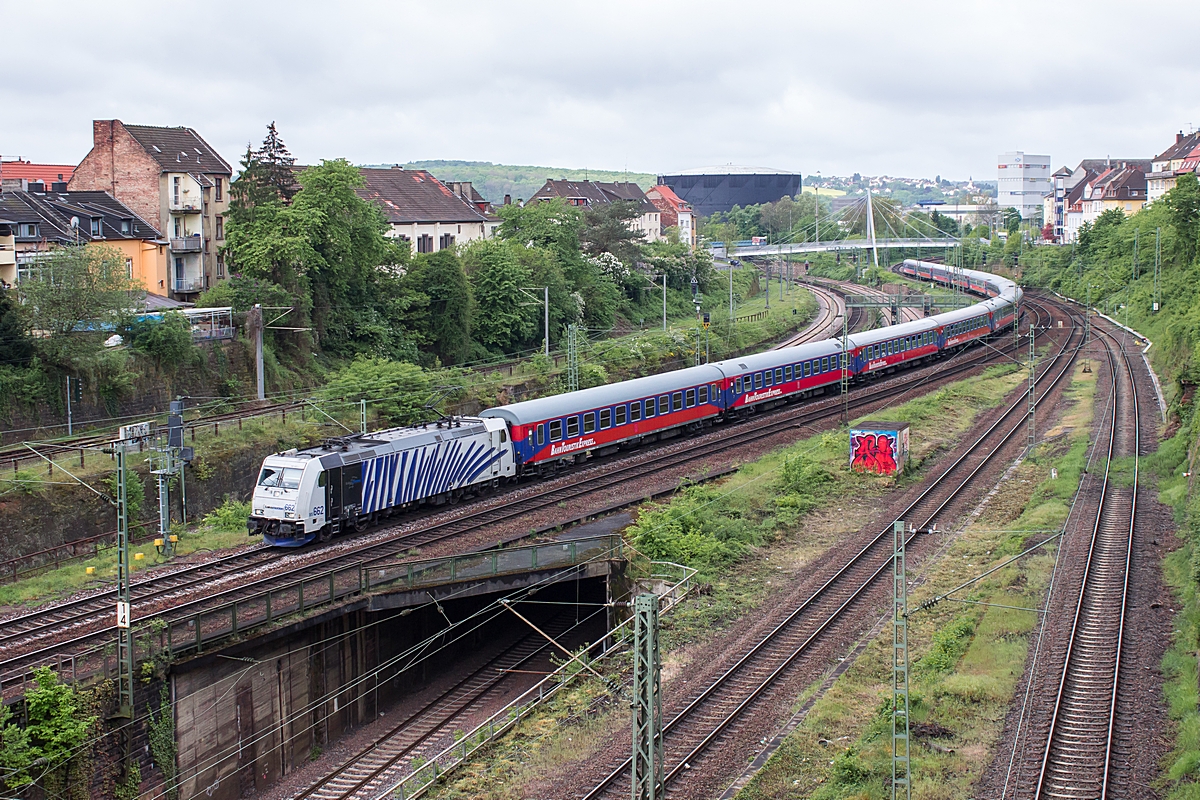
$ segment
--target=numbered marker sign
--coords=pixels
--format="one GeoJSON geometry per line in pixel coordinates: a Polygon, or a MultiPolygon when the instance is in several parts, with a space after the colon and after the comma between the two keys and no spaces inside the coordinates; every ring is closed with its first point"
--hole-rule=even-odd
{"type": "Polygon", "coordinates": [[[126,602],[122,602],[118,601],[116,605],[117,627],[125,629],[130,628],[130,604],[126,602]]]}

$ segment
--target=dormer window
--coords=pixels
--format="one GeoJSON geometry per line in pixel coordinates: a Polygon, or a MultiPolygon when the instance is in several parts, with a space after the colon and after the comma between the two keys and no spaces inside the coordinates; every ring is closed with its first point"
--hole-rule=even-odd
{"type": "Polygon", "coordinates": [[[26,238],[33,238],[38,236],[38,223],[21,223],[19,226],[19,236],[26,238]]]}
{"type": "Polygon", "coordinates": [[[90,221],[90,235],[94,237],[97,236],[102,236],[103,231],[102,228],[102,218],[98,217],[92,217],[90,221]]]}
{"type": "Polygon", "coordinates": [[[120,229],[122,234],[129,234],[132,229],[132,219],[122,219],[120,225],[120,229]]]}

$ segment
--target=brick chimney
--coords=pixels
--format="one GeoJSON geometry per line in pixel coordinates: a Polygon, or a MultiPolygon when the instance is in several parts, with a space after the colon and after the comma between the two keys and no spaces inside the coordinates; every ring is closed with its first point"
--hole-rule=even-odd
{"type": "Polygon", "coordinates": [[[93,139],[94,145],[98,145],[111,142],[113,135],[113,120],[93,120],[93,139]]]}

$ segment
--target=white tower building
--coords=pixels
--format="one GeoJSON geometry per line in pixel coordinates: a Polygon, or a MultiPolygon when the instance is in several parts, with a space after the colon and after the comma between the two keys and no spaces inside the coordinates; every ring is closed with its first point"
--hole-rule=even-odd
{"type": "Polygon", "coordinates": [[[1012,207],[1017,209],[1024,220],[1041,214],[1044,196],[1053,191],[1051,160],[1049,155],[1031,155],[1017,150],[998,155],[998,188],[997,205],[1001,210],[1012,207]]]}

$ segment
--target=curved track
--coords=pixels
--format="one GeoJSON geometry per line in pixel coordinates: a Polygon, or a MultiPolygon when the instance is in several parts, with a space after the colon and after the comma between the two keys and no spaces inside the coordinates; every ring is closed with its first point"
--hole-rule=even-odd
{"type": "MultiPolygon", "coordinates": [[[[707,751],[736,731],[777,685],[826,631],[859,606],[860,599],[889,576],[892,528],[888,526],[874,537],[777,626],[739,657],[734,665],[708,685],[691,688],[683,708],[663,726],[667,791],[703,759],[707,751]]],[[[935,477],[921,494],[899,516],[917,528],[929,528],[1009,440],[1024,431],[1027,402],[1023,396],[1007,408],[994,423],[961,456],[935,477]]],[[[1042,367],[1038,380],[1038,403],[1042,402],[1068,373],[1079,348],[1079,328],[1075,325],[1056,355],[1042,367]]],[[[583,796],[588,800],[604,797],[619,797],[629,794],[628,759],[583,796]]]]}
{"type": "Polygon", "coordinates": [[[1090,800],[1113,798],[1112,754],[1129,584],[1130,565],[1137,510],[1137,486],[1141,440],[1137,385],[1128,355],[1115,337],[1103,332],[1112,382],[1107,434],[1107,457],[1091,539],[1035,794],[1034,798],[1074,798],[1090,800]],[[1114,459],[1132,457],[1132,486],[1113,478],[1114,459]]]}

